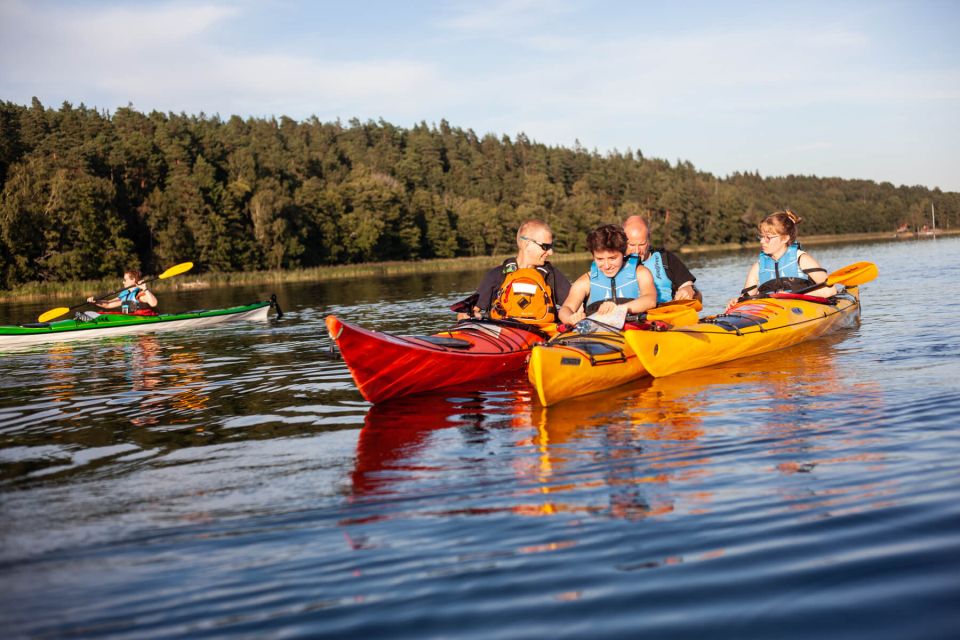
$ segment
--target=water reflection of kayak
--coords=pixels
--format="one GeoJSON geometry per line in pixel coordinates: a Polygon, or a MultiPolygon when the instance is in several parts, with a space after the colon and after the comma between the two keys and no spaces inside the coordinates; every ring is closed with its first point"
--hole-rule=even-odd
{"type": "Polygon", "coordinates": [[[362,395],[374,404],[407,395],[424,392],[522,370],[526,365],[531,347],[547,339],[550,335],[539,328],[517,322],[488,320],[462,322],[448,330],[427,336],[401,336],[369,330],[345,322],[334,316],[327,316],[326,323],[331,339],[335,341],[362,395]]]}
{"type": "Polygon", "coordinates": [[[840,328],[855,325],[861,318],[858,287],[851,287],[841,294],[828,298],[820,298],[797,294],[777,293],[768,297],[740,302],[721,314],[704,318],[694,325],[670,328],[662,332],[641,331],[627,332],[626,340],[651,376],[659,377],[781,349],[818,337],[840,328]]]}
{"type": "Polygon", "coordinates": [[[67,320],[17,325],[0,326],[0,347],[16,346],[149,332],[190,329],[238,321],[263,321],[267,319],[270,307],[276,304],[272,301],[263,301],[245,305],[222,309],[151,315],[118,314],[110,313],[90,314],[67,320]]]}
{"type": "Polygon", "coordinates": [[[440,392],[398,398],[392,401],[370,407],[359,435],[353,476],[353,493],[357,495],[389,490],[390,485],[399,479],[389,473],[408,467],[415,468],[423,464],[424,449],[428,447],[432,439],[442,432],[452,430],[456,433],[472,434],[471,439],[489,429],[500,428],[529,427],[531,398],[529,390],[521,390],[523,379],[520,372],[513,373],[480,385],[474,383],[446,387],[440,392]]]}

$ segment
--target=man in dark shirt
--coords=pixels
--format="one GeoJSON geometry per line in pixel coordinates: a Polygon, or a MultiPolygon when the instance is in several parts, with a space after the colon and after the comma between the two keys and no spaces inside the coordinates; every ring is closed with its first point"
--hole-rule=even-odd
{"type": "Polygon", "coordinates": [[[694,299],[702,301],[702,294],[694,285],[696,279],[682,261],[673,253],[664,249],[652,250],[649,240],[649,232],[647,222],[639,216],[629,216],[622,225],[627,235],[628,241],[627,254],[639,254],[640,261],[652,272],[658,291],[658,303],[662,304],[671,300],[685,300],[694,299]]]}
{"type": "Polygon", "coordinates": [[[453,307],[458,313],[458,319],[464,319],[471,316],[479,318],[489,314],[504,280],[509,274],[520,269],[535,269],[540,273],[551,290],[554,314],[563,303],[569,293],[570,283],[566,276],[546,260],[553,252],[553,235],[549,225],[539,220],[528,220],[521,225],[517,233],[517,256],[490,270],[486,273],[474,295],[453,307]]]}

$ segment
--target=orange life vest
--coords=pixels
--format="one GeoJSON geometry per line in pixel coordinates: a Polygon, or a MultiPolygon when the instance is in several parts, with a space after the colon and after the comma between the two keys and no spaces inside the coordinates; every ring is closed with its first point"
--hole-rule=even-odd
{"type": "Polygon", "coordinates": [[[510,318],[533,324],[548,324],[556,322],[555,306],[553,300],[552,290],[545,277],[545,271],[537,268],[522,268],[508,272],[496,292],[489,316],[494,319],[503,319],[510,318]]]}

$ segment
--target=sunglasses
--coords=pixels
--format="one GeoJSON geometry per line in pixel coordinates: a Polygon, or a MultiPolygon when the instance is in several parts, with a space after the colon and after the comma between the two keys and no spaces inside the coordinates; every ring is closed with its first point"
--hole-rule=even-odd
{"type": "Polygon", "coordinates": [[[553,243],[542,243],[538,241],[528,237],[524,236],[520,236],[520,239],[528,241],[533,243],[540,247],[544,251],[549,251],[553,249],[554,245],[553,243]]]}
{"type": "Polygon", "coordinates": [[[779,234],[771,235],[765,234],[761,234],[757,236],[758,241],[762,241],[766,240],[768,242],[772,242],[772,241],[781,237],[779,234]]]}

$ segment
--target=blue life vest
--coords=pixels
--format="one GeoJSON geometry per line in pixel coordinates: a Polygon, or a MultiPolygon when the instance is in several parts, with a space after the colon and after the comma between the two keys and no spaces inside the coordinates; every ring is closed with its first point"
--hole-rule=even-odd
{"type": "Polygon", "coordinates": [[[590,292],[588,298],[588,304],[601,302],[610,299],[621,302],[632,300],[640,297],[640,290],[637,278],[637,269],[639,262],[638,256],[634,254],[625,257],[624,263],[616,275],[612,278],[605,275],[600,271],[595,262],[591,264],[589,279],[590,279],[590,292]]]}
{"type": "Polygon", "coordinates": [[[657,303],[660,304],[673,300],[673,282],[667,274],[662,254],[658,251],[654,251],[647,260],[642,262],[643,266],[647,267],[652,274],[657,293],[657,303]]]}
{"type": "Polygon", "coordinates": [[[790,278],[798,278],[810,282],[810,277],[799,267],[799,258],[801,251],[798,243],[794,242],[788,246],[787,250],[779,260],[775,260],[770,256],[761,252],[758,259],[759,268],[758,283],[761,287],[767,282],[790,278]]]}
{"type": "Polygon", "coordinates": [[[136,312],[141,306],[137,297],[141,290],[135,286],[134,288],[122,291],[118,296],[118,297],[121,302],[121,311],[125,314],[136,312]]]}

